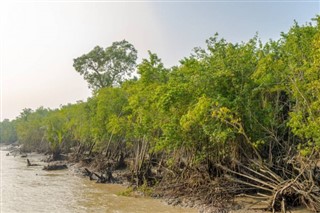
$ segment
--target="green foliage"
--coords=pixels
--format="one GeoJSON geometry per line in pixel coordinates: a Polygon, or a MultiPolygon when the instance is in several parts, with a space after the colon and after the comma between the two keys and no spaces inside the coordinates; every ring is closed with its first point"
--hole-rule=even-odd
{"type": "Polygon", "coordinates": [[[141,76],[140,81],[146,83],[146,84],[157,83],[165,83],[168,79],[168,70],[164,68],[164,66],[160,59],[156,54],[152,53],[149,50],[149,60],[145,59],[144,58],[142,62],[138,67],[138,73],[141,76]]]}
{"type": "Polygon", "coordinates": [[[104,49],[101,47],[97,46],[92,50],[88,53],[81,56],[75,59],[73,65],[76,71],[83,75],[85,80],[89,83],[89,87],[95,91],[101,88],[106,87],[110,87],[114,85],[118,85],[122,83],[124,79],[132,74],[136,65],[137,52],[133,45],[125,40],[117,42],[113,42],[111,46],[104,49]]]}
{"type": "Polygon", "coordinates": [[[319,23],[320,18],[319,16],[314,20],[318,21],[316,27],[310,24],[302,27],[296,23],[289,31],[288,33],[283,35],[285,42],[284,49],[286,53],[284,57],[289,65],[287,68],[288,76],[287,75],[289,89],[293,100],[294,100],[295,104],[290,114],[290,120],[288,124],[292,129],[293,133],[307,141],[299,146],[303,152],[308,153],[308,151],[314,148],[319,149],[320,147],[320,134],[319,130],[320,120],[320,114],[319,110],[320,104],[320,68],[319,64],[320,54],[319,50],[320,46],[320,28],[319,23]]]}
{"type": "Polygon", "coordinates": [[[50,112],[50,110],[41,107],[34,111],[30,109],[25,109],[21,112],[20,116],[16,119],[15,123],[16,127],[17,135],[19,143],[24,145],[24,149],[28,151],[33,150],[44,151],[47,147],[47,142],[45,137],[46,127],[45,120],[48,115],[50,112]]]}
{"type": "Polygon", "coordinates": [[[107,146],[108,142],[110,144],[112,140],[117,140],[122,137],[121,135],[125,133],[121,127],[122,126],[120,118],[124,115],[125,111],[124,107],[126,106],[128,101],[127,99],[127,95],[122,88],[104,88],[99,90],[95,97],[96,105],[95,114],[93,118],[93,127],[94,135],[93,137],[96,141],[98,146],[102,148],[107,146]]]}
{"type": "Polygon", "coordinates": [[[168,164],[174,164],[177,155],[188,158],[188,163],[206,163],[234,159],[241,160],[241,157],[262,159],[271,163],[284,155],[289,149],[307,155],[320,149],[320,134],[319,130],[320,120],[320,34],[319,27],[320,19],[318,15],[315,24],[307,24],[300,27],[296,22],[288,33],[283,33],[281,39],[262,44],[256,36],[247,42],[231,43],[215,35],[207,40],[207,48],[197,48],[190,56],[183,59],[178,66],[167,69],[156,54],[149,52],[149,58],[143,60],[136,68],[140,78],[123,81],[133,70],[136,64],[137,52],[131,44],[125,41],[116,42],[106,49],[97,46],[90,52],[74,60],[74,67],[88,82],[95,93],[87,102],[66,105],[56,110],[40,108],[35,111],[26,108],[15,121],[1,121],[1,142],[12,142],[18,139],[23,144],[36,147],[40,144],[50,144],[51,150],[59,150],[62,146],[78,144],[96,151],[110,150],[114,152],[126,152],[131,157],[142,151],[142,146],[146,147],[150,156],[160,154],[168,156],[168,164]]]}
{"type": "Polygon", "coordinates": [[[69,135],[69,132],[67,131],[66,124],[67,117],[65,115],[63,110],[55,110],[57,111],[52,111],[46,118],[45,123],[46,127],[45,136],[50,146],[51,150],[54,154],[54,155],[58,155],[60,152],[61,148],[61,144],[65,141],[66,141],[69,135]]]}
{"type": "Polygon", "coordinates": [[[8,119],[4,119],[1,123],[0,121],[0,143],[7,144],[13,143],[17,141],[17,137],[16,128],[14,122],[10,122],[8,119]]]}
{"type": "Polygon", "coordinates": [[[64,120],[65,124],[65,131],[69,133],[70,136],[69,143],[73,141],[76,142],[90,146],[90,145],[93,140],[92,141],[93,124],[92,117],[93,117],[95,113],[95,109],[91,109],[92,107],[92,99],[88,99],[88,102],[81,102],[81,101],[75,104],[64,106],[61,110],[66,119],[64,120]]]}

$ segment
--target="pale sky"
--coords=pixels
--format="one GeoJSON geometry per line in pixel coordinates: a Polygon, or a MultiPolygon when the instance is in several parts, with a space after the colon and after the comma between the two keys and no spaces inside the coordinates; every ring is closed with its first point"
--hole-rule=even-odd
{"type": "Polygon", "coordinates": [[[55,108],[68,103],[74,103],[78,100],[86,100],[91,94],[86,82],[72,67],[73,59],[87,53],[97,45],[104,47],[110,46],[112,42],[125,39],[132,43],[138,51],[139,61],[146,56],[148,50],[157,53],[167,67],[179,64],[179,60],[191,54],[194,47],[204,47],[206,40],[217,32],[228,41],[235,42],[246,41],[254,36],[257,32],[263,41],[270,39],[278,39],[282,31],[287,32],[295,19],[301,24],[308,22],[320,12],[320,1],[195,1],[191,2],[175,1],[124,1],[120,2],[108,1],[10,1],[0,0],[0,48],[1,86],[1,120],[6,118],[13,119],[18,116],[23,108],[30,108],[35,109],[40,106],[55,108]]]}

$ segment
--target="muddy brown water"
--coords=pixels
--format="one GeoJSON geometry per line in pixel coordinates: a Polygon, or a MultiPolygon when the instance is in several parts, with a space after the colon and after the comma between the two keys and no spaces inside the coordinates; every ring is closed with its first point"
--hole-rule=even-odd
{"type": "MultiPolygon", "coordinates": [[[[46,171],[42,170],[42,166],[27,167],[26,158],[6,156],[7,151],[0,151],[1,158],[0,175],[0,185],[1,189],[0,198],[1,202],[0,213],[14,213],[18,212],[29,213],[47,212],[76,213],[85,213],[89,212],[106,213],[133,213],[148,212],[171,213],[185,212],[189,213],[198,212],[194,209],[175,207],[167,205],[160,200],[148,198],[138,198],[121,196],[117,194],[125,189],[125,186],[109,184],[97,184],[84,178],[76,176],[71,172],[67,170],[59,171],[46,171]]],[[[33,163],[44,165],[44,163],[40,162],[41,156],[36,154],[32,154],[27,157],[33,163]]]]}

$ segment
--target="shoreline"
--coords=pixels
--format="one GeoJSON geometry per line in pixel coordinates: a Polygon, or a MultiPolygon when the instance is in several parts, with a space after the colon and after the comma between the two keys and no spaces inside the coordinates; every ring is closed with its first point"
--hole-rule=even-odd
{"type": "MultiPolygon", "coordinates": [[[[200,213],[264,213],[271,212],[266,210],[262,210],[265,205],[261,206],[257,200],[243,197],[238,197],[234,199],[234,204],[229,208],[223,208],[202,204],[201,205],[201,201],[194,201],[192,197],[186,198],[182,198],[177,197],[163,196],[158,196],[148,195],[144,192],[138,188],[131,191],[131,193],[121,196],[137,197],[136,198],[144,197],[161,200],[161,202],[167,205],[193,209],[200,213]]],[[[90,178],[84,175],[84,169],[88,167],[80,162],[76,163],[65,160],[68,166],[67,170],[78,176],[82,178],[90,178]]],[[[114,170],[112,174],[119,180],[114,183],[104,183],[107,184],[115,184],[120,185],[126,187],[126,189],[130,189],[130,181],[126,180],[124,174],[130,172],[128,168],[120,170],[114,170]]],[[[312,212],[303,207],[299,207],[296,209],[290,209],[290,213],[312,213],[312,212]]],[[[153,190],[156,190],[156,187],[149,187],[153,190]]],[[[90,181],[95,181],[94,179],[90,181]]],[[[87,168],[94,169],[89,167],[87,168]]]]}
{"type": "MultiPolygon", "coordinates": [[[[124,169],[111,171],[116,181],[112,183],[104,183],[107,184],[117,184],[126,187],[131,193],[121,193],[122,196],[137,197],[148,197],[154,199],[158,199],[166,205],[175,206],[186,208],[194,209],[200,213],[228,213],[265,213],[270,211],[261,210],[257,204],[256,200],[250,200],[247,198],[235,198],[233,205],[229,208],[222,208],[211,205],[202,204],[200,199],[199,201],[194,197],[182,196],[184,197],[166,195],[160,196],[152,196],[157,193],[157,187],[147,187],[156,192],[148,195],[139,188],[134,187],[130,189],[130,182],[126,179],[126,175],[131,171],[127,168],[124,169]]],[[[83,178],[90,178],[85,175],[85,168],[87,168],[94,172],[98,172],[95,167],[91,164],[86,164],[81,160],[78,162],[73,162],[69,160],[65,159],[66,160],[53,161],[44,163],[38,166],[45,166],[45,164],[67,164],[67,170],[74,175],[83,178]]],[[[2,145],[0,148],[1,151],[5,151],[9,153],[16,153],[20,151],[18,146],[8,146],[2,145]]],[[[41,153],[31,152],[30,155],[35,154],[39,155],[38,161],[45,162],[45,158],[48,158],[48,156],[41,153]]],[[[297,209],[299,210],[290,209],[290,212],[295,213],[307,213],[311,212],[304,208],[297,209]]],[[[18,156],[22,154],[19,152],[18,156]]],[[[96,181],[95,179],[90,181],[96,181]]]]}

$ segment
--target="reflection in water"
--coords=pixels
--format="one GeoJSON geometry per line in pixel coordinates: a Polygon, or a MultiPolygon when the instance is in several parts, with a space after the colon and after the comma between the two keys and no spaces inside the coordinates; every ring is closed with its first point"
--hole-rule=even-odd
{"type": "MultiPolygon", "coordinates": [[[[0,151],[1,157],[1,204],[1,213],[28,212],[26,213],[49,212],[61,212],[66,213],[71,212],[84,213],[88,212],[119,213],[125,213],[130,212],[134,213],[141,212],[166,212],[170,213],[183,212],[195,212],[197,210],[168,206],[157,200],[145,198],[136,198],[120,196],[116,195],[119,191],[124,190],[124,187],[119,185],[97,184],[86,179],[75,176],[66,170],[64,171],[43,171],[42,166],[38,167],[27,167],[26,159],[24,158],[9,156],[5,156],[6,151],[0,151]]],[[[28,156],[32,163],[43,164],[42,162],[39,162],[39,155],[28,156]]]]}

